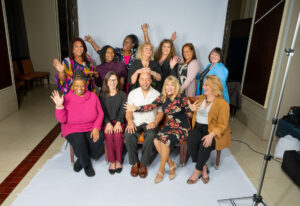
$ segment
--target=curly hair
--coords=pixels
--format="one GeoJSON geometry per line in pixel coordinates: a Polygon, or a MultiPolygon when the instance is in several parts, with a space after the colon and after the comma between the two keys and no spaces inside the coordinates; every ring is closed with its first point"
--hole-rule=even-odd
{"type": "Polygon", "coordinates": [[[145,42],[143,42],[139,47],[136,54],[136,59],[137,59],[141,60],[142,56],[142,53],[145,47],[146,46],[150,46],[152,50],[152,54],[150,58],[150,60],[154,60],[154,54],[153,50],[154,52],[154,47],[151,43],[145,42]]]}
{"type": "Polygon", "coordinates": [[[82,38],[78,37],[74,37],[76,38],[73,38],[69,46],[69,56],[71,59],[75,59],[74,58],[73,50],[75,42],[81,42],[82,46],[83,46],[84,50],[81,56],[83,60],[89,68],[91,65],[91,63],[87,57],[87,48],[85,43],[82,38]]]}
{"type": "Polygon", "coordinates": [[[168,61],[169,60],[175,56],[176,55],[176,51],[173,41],[169,39],[163,39],[160,43],[158,48],[155,53],[155,58],[158,62],[159,61],[162,55],[162,48],[165,43],[166,43],[170,44],[171,50],[167,57],[168,61]]]}
{"type": "Polygon", "coordinates": [[[104,45],[100,51],[100,58],[101,64],[107,63],[106,62],[106,53],[109,48],[111,48],[113,50],[114,54],[114,56],[113,61],[115,62],[117,61],[117,57],[115,56],[115,52],[113,47],[109,45],[105,45],[105,47],[104,45]]]}

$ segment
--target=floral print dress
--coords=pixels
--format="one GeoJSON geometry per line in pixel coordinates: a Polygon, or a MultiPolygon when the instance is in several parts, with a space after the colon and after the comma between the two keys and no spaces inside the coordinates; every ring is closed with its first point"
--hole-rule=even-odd
{"type": "Polygon", "coordinates": [[[188,101],[187,97],[176,97],[173,101],[167,97],[165,102],[162,101],[162,95],[152,102],[152,104],[141,106],[135,112],[145,112],[150,111],[157,107],[162,106],[162,109],[167,116],[167,124],[163,126],[163,127],[159,132],[156,138],[164,143],[168,146],[172,147],[176,144],[184,142],[186,139],[190,130],[190,126],[186,112],[190,112],[188,105],[188,101]]]}

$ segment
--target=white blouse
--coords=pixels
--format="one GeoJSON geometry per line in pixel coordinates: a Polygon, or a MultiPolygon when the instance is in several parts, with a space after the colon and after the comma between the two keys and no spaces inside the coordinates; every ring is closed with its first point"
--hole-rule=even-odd
{"type": "Polygon", "coordinates": [[[208,114],[210,110],[212,103],[207,107],[205,107],[206,103],[206,98],[202,103],[200,107],[197,112],[196,121],[197,123],[204,124],[208,124],[208,114]]]}

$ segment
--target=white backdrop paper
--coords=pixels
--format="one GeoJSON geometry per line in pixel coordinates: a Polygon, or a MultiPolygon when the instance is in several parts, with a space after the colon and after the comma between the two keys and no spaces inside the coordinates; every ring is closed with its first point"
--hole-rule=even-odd
{"type": "MultiPolygon", "coordinates": [[[[163,38],[170,38],[173,31],[177,31],[177,37],[175,44],[178,54],[181,55],[181,48],[184,43],[190,42],[194,44],[201,69],[208,64],[208,55],[212,48],[217,46],[222,47],[223,36],[224,30],[227,6],[227,0],[134,0],[77,0],[78,6],[79,35],[83,37],[88,34],[92,36],[97,44],[101,47],[108,44],[114,47],[122,47],[122,43],[125,36],[132,33],[137,35],[140,41],[143,42],[143,33],[140,25],[146,22],[150,25],[149,32],[150,39],[156,49],[163,38]]],[[[98,65],[100,62],[98,54],[92,49],[91,45],[88,45],[88,52],[98,65]]]]}

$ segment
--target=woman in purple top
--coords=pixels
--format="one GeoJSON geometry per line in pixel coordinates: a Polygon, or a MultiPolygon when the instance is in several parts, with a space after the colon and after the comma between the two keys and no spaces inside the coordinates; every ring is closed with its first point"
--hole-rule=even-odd
{"type": "Polygon", "coordinates": [[[120,89],[123,90],[124,88],[125,81],[127,78],[127,71],[124,63],[117,61],[114,50],[110,45],[107,45],[102,48],[100,52],[100,56],[101,64],[96,67],[96,71],[99,73],[99,77],[95,79],[95,82],[98,87],[101,87],[106,74],[110,71],[114,71],[120,78],[120,89]]]}
{"type": "Polygon", "coordinates": [[[60,96],[58,91],[54,91],[51,97],[56,105],[56,118],[61,124],[62,134],[72,146],[77,159],[73,168],[75,172],[79,172],[83,167],[86,175],[90,177],[95,175],[95,173],[91,162],[91,158],[98,159],[103,152],[101,150],[103,147],[104,134],[101,130],[101,127],[104,115],[100,102],[96,94],[87,90],[86,86],[87,80],[82,70],[75,70],[73,77],[73,89],[68,94],[60,96]]]}

